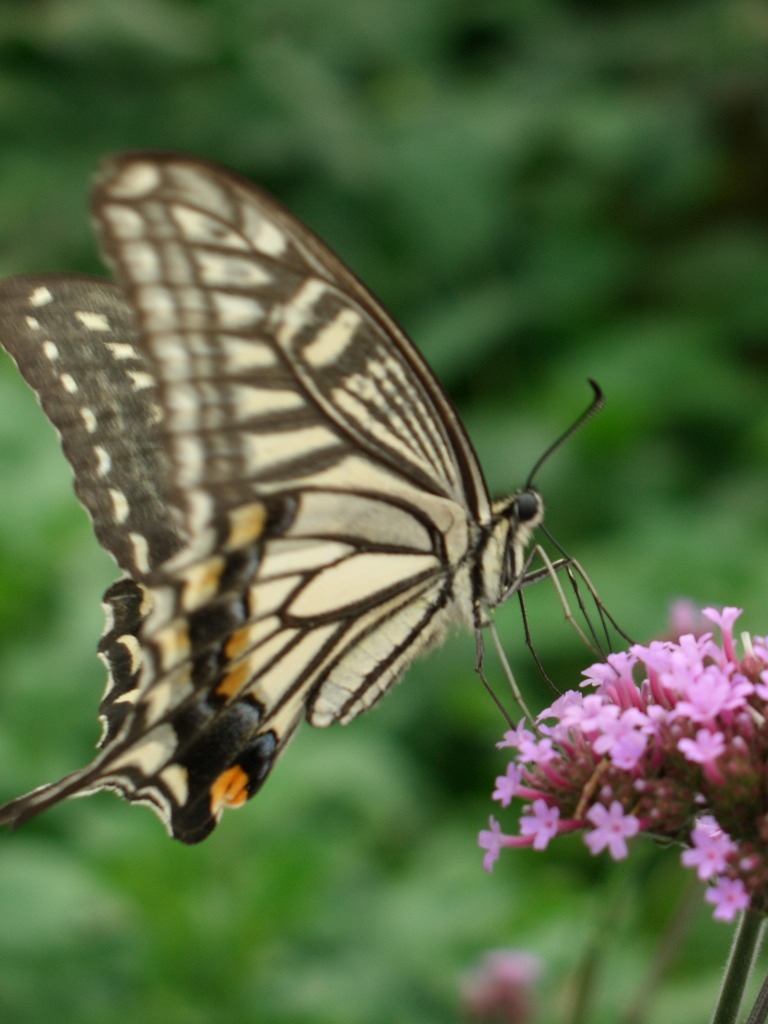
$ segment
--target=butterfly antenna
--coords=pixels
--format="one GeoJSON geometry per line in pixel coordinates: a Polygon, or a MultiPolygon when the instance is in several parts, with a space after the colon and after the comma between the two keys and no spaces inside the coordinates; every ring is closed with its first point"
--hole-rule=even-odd
{"type": "Polygon", "coordinates": [[[604,393],[600,387],[593,379],[589,378],[588,382],[593,390],[593,398],[586,410],[580,414],[576,420],[546,449],[533,466],[525,485],[526,490],[531,487],[535,477],[546,460],[569,438],[580,429],[602,409],[605,403],[604,393]]]}

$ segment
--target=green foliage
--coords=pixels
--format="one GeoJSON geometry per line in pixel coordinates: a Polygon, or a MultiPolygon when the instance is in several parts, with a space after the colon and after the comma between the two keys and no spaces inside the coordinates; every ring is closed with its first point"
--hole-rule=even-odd
{"type": "MultiPolygon", "coordinates": [[[[540,477],[554,534],[585,565],[611,610],[638,640],[660,633],[674,597],[746,606],[745,626],[768,633],[762,557],[768,535],[768,287],[768,106],[765,89],[766,19],[758,0],[611,4],[570,0],[471,5],[445,0],[258,0],[32,0],[0,8],[0,274],[49,270],[100,272],[84,204],[88,179],[104,153],[145,145],[184,150],[230,165],[271,190],[337,248],[416,339],[462,411],[493,488],[511,489],[588,400],[588,375],[607,391],[607,409],[548,463],[540,477]]],[[[563,1020],[567,986],[594,941],[605,945],[590,1024],[614,1023],[643,986],[654,950],[684,885],[675,850],[639,851],[619,868],[592,859],[578,840],[559,842],[549,854],[508,853],[490,879],[482,873],[475,836],[491,809],[487,793],[504,760],[492,747],[502,725],[472,672],[472,640],[457,638],[414,669],[379,711],[344,730],[302,735],[259,798],[195,850],[169,842],[152,818],[105,795],[61,807],[0,842],[0,1017],[11,1022],[198,1024],[250,1020],[300,1024],[458,1021],[458,976],[491,946],[528,946],[546,959],[546,1020],[563,1020]]],[[[0,362],[0,787],[7,798],[90,759],[102,674],[92,652],[100,629],[98,596],[113,574],[75,501],[56,441],[8,360],[0,362]]],[[[699,1021],[709,1013],[729,937],[702,905],[647,1020],[699,1021]]],[[[531,616],[538,653],[560,687],[574,686],[587,659],[547,586],[531,591],[531,616]]],[[[523,646],[515,607],[499,616],[509,655],[524,686],[540,685],[523,646]]]]}

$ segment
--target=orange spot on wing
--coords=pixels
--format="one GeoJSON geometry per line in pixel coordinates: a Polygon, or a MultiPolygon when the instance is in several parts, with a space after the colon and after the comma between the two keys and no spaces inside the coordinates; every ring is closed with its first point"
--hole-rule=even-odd
{"type": "Polygon", "coordinates": [[[225,653],[229,659],[234,660],[247,651],[254,645],[250,638],[252,630],[250,626],[244,626],[232,633],[225,645],[225,653]]]}
{"type": "Polygon", "coordinates": [[[249,778],[245,771],[238,765],[234,765],[220,774],[211,787],[210,793],[211,801],[211,810],[213,814],[220,814],[225,808],[241,806],[248,798],[248,790],[249,778]]]}
{"type": "Polygon", "coordinates": [[[217,695],[229,699],[235,697],[249,680],[250,674],[246,661],[229,671],[222,679],[215,691],[217,695]]]}

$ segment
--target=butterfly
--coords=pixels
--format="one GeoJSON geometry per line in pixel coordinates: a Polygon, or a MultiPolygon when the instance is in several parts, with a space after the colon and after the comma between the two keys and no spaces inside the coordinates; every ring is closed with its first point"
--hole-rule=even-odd
{"type": "Polygon", "coordinates": [[[256,793],[302,720],[319,727],[347,723],[376,703],[412,662],[459,622],[477,632],[524,580],[527,547],[543,518],[543,499],[532,486],[491,502],[478,460],[456,411],[416,348],[366,288],[310,230],[262,191],[221,166],[173,153],[138,150],[107,159],[93,187],[92,209],[103,254],[119,282],[74,275],[21,276],[0,282],[0,339],[58,431],[80,500],[90,515],[97,538],[124,574],[105,594],[106,627],[98,649],[109,679],[99,708],[103,734],[93,763],[0,808],[0,823],[16,825],[65,798],[111,789],[130,802],[150,805],[174,838],[193,844],[208,836],[226,808],[239,806],[256,793]]]}

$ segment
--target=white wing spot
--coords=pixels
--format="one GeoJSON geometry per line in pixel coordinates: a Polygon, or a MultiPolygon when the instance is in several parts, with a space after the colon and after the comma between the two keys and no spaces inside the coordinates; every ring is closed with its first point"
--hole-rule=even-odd
{"type": "Polygon", "coordinates": [[[160,772],[158,778],[167,788],[172,798],[178,806],[182,806],[186,803],[189,793],[188,773],[186,768],[178,764],[170,764],[160,772]]]}
{"type": "Polygon", "coordinates": [[[235,330],[252,326],[264,316],[264,309],[260,303],[253,299],[224,292],[212,292],[213,297],[219,322],[219,326],[226,330],[235,330]]]}
{"type": "Polygon", "coordinates": [[[278,256],[282,254],[287,247],[287,241],[285,235],[271,222],[264,220],[258,232],[254,238],[253,243],[257,250],[272,256],[278,256]]]}
{"type": "Polygon", "coordinates": [[[102,477],[107,475],[110,471],[112,467],[111,457],[105,448],[97,444],[94,448],[94,453],[97,459],[97,474],[102,477]]]}
{"type": "Polygon", "coordinates": [[[131,531],[129,538],[133,547],[135,564],[140,572],[145,573],[149,572],[149,549],[147,539],[142,535],[131,531]]]}
{"type": "Polygon", "coordinates": [[[127,374],[135,391],[143,390],[144,389],[154,387],[155,381],[152,375],[144,371],[134,370],[128,370],[127,374]]]}
{"type": "Polygon", "coordinates": [[[53,296],[49,289],[45,286],[38,286],[30,295],[28,300],[33,307],[41,307],[53,301],[53,296]]]}
{"type": "Polygon", "coordinates": [[[210,215],[180,204],[171,206],[171,213],[183,237],[190,242],[216,245],[229,247],[234,249],[249,250],[248,242],[238,233],[233,230],[225,223],[210,215]]]}
{"type": "Polygon", "coordinates": [[[116,360],[125,360],[135,358],[136,354],[135,348],[130,344],[122,342],[106,342],[106,346],[112,354],[116,360]]]}
{"type": "Polygon", "coordinates": [[[137,672],[142,663],[142,652],[140,644],[136,636],[129,634],[124,634],[116,639],[116,643],[118,643],[125,647],[129,655],[131,664],[131,674],[137,672]]]}
{"type": "Polygon", "coordinates": [[[277,257],[281,256],[288,247],[288,239],[284,233],[258,209],[250,205],[245,205],[242,210],[244,234],[249,238],[253,247],[258,251],[268,256],[277,257]]]}
{"type": "Polygon", "coordinates": [[[59,351],[57,346],[50,340],[43,341],[42,349],[45,355],[49,360],[54,361],[59,358],[59,351]]]}
{"type": "Polygon", "coordinates": [[[129,267],[133,279],[142,282],[155,282],[159,280],[161,275],[160,261],[157,253],[151,244],[143,241],[132,241],[126,243],[122,248],[121,255],[129,267]]]}
{"type": "Polygon", "coordinates": [[[121,490],[114,488],[110,488],[109,493],[113,508],[114,520],[119,524],[123,524],[128,518],[130,511],[130,507],[125,495],[121,490]]]}
{"type": "Polygon", "coordinates": [[[60,375],[60,381],[65,390],[71,394],[78,392],[78,385],[74,378],[69,373],[64,373],[60,375]]]}
{"type": "Polygon", "coordinates": [[[227,370],[234,375],[248,371],[274,366],[276,362],[276,357],[272,348],[266,343],[255,340],[244,340],[236,336],[221,334],[220,339],[221,352],[226,361],[227,370]]]}
{"type": "Polygon", "coordinates": [[[233,412],[239,421],[246,421],[250,419],[272,414],[281,414],[285,416],[304,407],[305,401],[298,391],[285,389],[271,389],[254,387],[249,385],[232,384],[229,390],[229,395],[233,412]]]}
{"type": "Polygon", "coordinates": [[[305,360],[313,367],[322,368],[331,365],[340,359],[352,341],[357,330],[363,321],[360,315],[350,308],[341,310],[331,321],[320,329],[309,343],[304,347],[302,354],[305,360]]]}
{"type": "Polygon", "coordinates": [[[79,311],[75,310],[74,315],[86,329],[96,332],[109,331],[110,327],[107,317],[103,314],[91,311],[79,311]]]}
{"type": "Polygon", "coordinates": [[[274,278],[255,259],[244,256],[199,250],[194,253],[202,282],[210,286],[239,287],[250,287],[268,284],[274,278]]]}
{"type": "Polygon", "coordinates": [[[190,531],[194,536],[202,535],[204,530],[208,527],[214,516],[213,500],[211,496],[204,491],[194,490],[187,497],[188,516],[190,531]]]}
{"type": "MultiPolygon", "coordinates": [[[[115,704],[119,704],[123,703],[131,705],[136,705],[139,695],[135,689],[121,694],[113,700],[115,704]]],[[[108,660],[104,660],[103,656],[99,655],[102,659],[106,667],[109,668],[109,664],[108,660]]]]}
{"type": "Polygon", "coordinates": [[[158,285],[150,286],[144,285],[137,290],[137,303],[145,319],[145,329],[155,331],[166,331],[177,326],[178,320],[178,314],[173,294],[169,289],[158,285]]]}
{"type": "Polygon", "coordinates": [[[35,317],[27,315],[25,319],[27,326],[30,330],[39,330],[41,325],[39,320],[35,317]]]}
{"type": "Polygon", "coordinates": [[[127,206],[115,203],[108,203],[102,209],[101,214],[109,223],[112,230],[118,238],[123,239],[142,238],[145,233],[144,221],[138,212],[127,206]]]}
{"type": "MultiPolygon", "coordinates": [[[[175,613],[177,608],[176,591],[170,586],[142,587],[145,598],[142,602],[140,611],[145,620],[142,631],[144,635],[150,635],[157,626],[167,622],[175,613]]],[[[139,534],[131,534],[132,540],[138,540],[139,534]]]]}
{"type": "Polygon", "coordinates": [[[125,167],[108,183],[108,190],[111,194],[120,198],[134,198],[144,195],[157,187],[160,183],[161,177],[160,170],[148,162],[136,162],[125,167]]]}
{"type": "MultiPolygon", "coordinates": [[[[175,438],[175,455],[179,468],[179,480],[182,486],[192,486],[198,483],[202,479],[205,466],[203,446],[196,437],[180,434],[175,438]]],[[[177,420],[175,415],[169,417],[170,422],[175,426],[177,420]]]]}
{"type": "Polygon", "coordinates": [[[96,417],[92,410],[86,406],[82,406],[79,411],[82,420],[86,430],[92,434],[96,432],[98,426],[96,417]]]}

